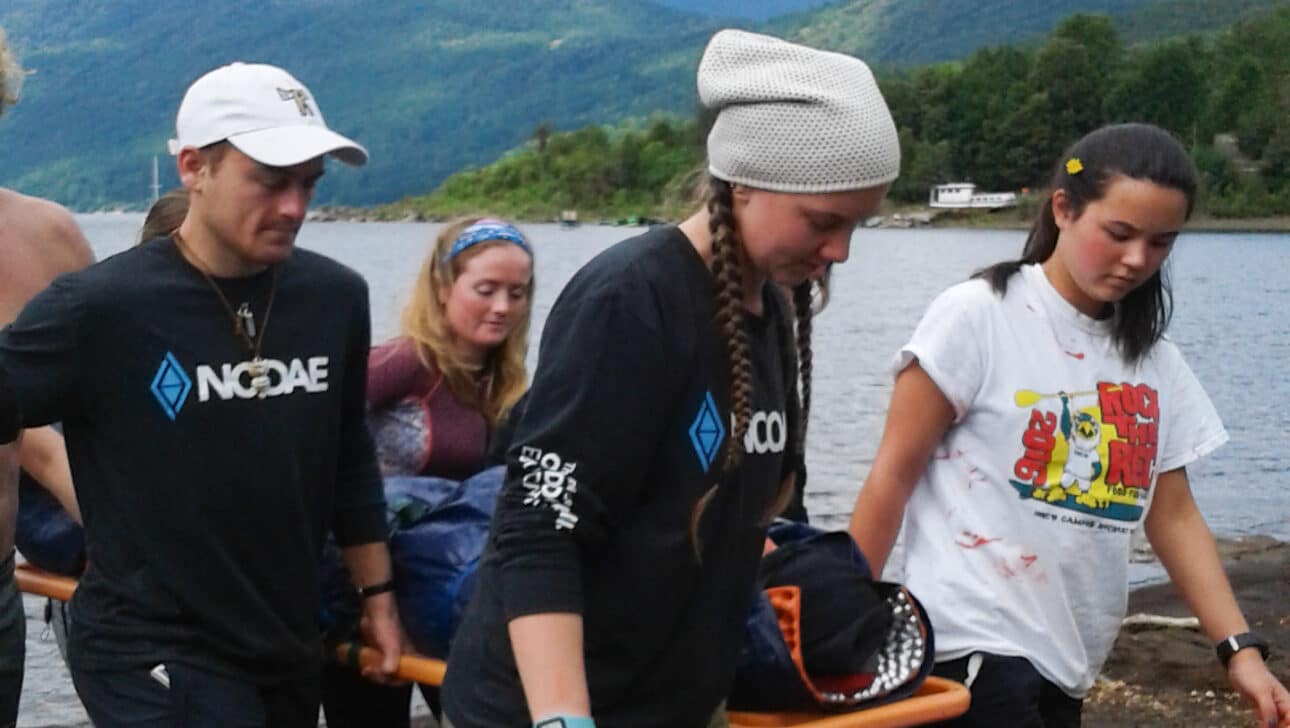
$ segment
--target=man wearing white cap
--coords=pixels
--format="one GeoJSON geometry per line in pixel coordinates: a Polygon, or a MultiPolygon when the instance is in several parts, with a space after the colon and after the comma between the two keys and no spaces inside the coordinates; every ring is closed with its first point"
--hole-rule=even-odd
{"type": "Polygon", "coordinates": [[[392,672],[399,656],[399,632],[385,541],[384,504],[370,436],[365,429],[363,392],[370,325],[366,285],[356,272],[293,245],[328,153],[354,166],[368,158],[362,146],[328,129],[311,92],[289,74],[273,66],[236,63],[213,70],[191,85],[181,105],[171,149],[191,204],[179,229],[60,280],[35,298],[0,338],[0,442],[12,441],[17,429],[62,419],[86,535],[88,567],[72,602],[68,657],[77,691],[98,726],[315,726],[321,653],[316,619],[318,558],[328,531],[334,532],[363,601],[366,632],[385,658],[371,676],[392,672]]]}

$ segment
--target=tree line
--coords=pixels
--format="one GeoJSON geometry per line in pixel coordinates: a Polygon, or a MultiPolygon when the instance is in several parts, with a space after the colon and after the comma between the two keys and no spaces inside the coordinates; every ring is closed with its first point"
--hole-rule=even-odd
{"type": "MultiPolygon", "coordinates": [[[[962,61],[880,73],[880,84],[898,126],[903,150],[902,174],[890,192],[895,202],[914,203],[926,200],[930,185],[952,181],[972,181],[984,189],[1004,191],[1043,188],[1065,146],[1103,124],[1130,121],[1149,122],[1173,131],[1190,150],[1205,181],[1201,209],[1213,217],[1252,217],[1290,214],[1290,52],[1290,6],[1284,5],[1210,36],[1194,35],[1135,45],[1125,44],[1107,15],[1073,14],[1037,45],[982,48],[962,61]]],[[[385,215],[415,214],[439,217],[485,209],[523,219],[550,219],[563,209],[578,209],[584,218],[638,216],[677,217],[689,207],[702,170],[705,121],[701,113],[691,120],[660,116],[615,127],[591,126],[563,134],[541,123],[527,144],[486,167],[465,170],[449,177],[434,193],[386,207],[385,215]]]]}
{"type": "Polygon", "coordinates": [[[1204,179],[1203,209],[1215,217],[1290,214],[1290,53],[1290,7],[1282,6],[1262,16],[1239,22],[1212,37],[1190,36],[1126,47],[1107,16],[1082,14],[1067,17],[1037,48],[1001,47],[979,50],[960,63],[927,66],[884,79],[881,85],[900,129],[904,155],[902,175],[891,192],[894,198],[907,201],[925,199],[929,185],[952,180],[970,180],[988,189],[1011,190],[1043,186],[1065,146],[1103,124],[1132,121],[1153,123],[1172,131],[1189,147],[1204,179]]]}

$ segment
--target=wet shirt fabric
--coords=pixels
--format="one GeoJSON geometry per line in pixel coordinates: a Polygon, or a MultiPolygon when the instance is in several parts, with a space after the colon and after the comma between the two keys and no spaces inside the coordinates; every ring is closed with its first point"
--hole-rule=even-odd
{"type": "Polygon", "coordinates": [[[926,605],[936,629],[937,661],[952,660],[975,651],[1029,658],[1044,677],[1078,699],[1088,690],[1106,658],[1126,608],[1131,535],[1149,511],[1158,474],[1184,467],[1223,444],[1228,436],[1213,405],[1173,342],[1163,339],[1136,365],[1125,364],[1110,336],[1109,320],[1087,318],[1059,295],[1038,265],[1029,265],[1010,278],[1006,295],[999,297],[983,279],[951,287],[933,302],[898,358],[897,372],[915,358],[952,404],[957,415],[909,500],[904,527],[905,562],[891,561],[884,577],[903,581],[926,605]]]}
{"type": "Polygon", "coordinates": [[[725,350],[714,320],[714,284],[703,261],[679,229],[667,226],[620,243],[593,259],[567,285],[548,316],[533,386],[515,426],[507,474],[472,600],[452,648],[444,693],[445,711],[457,728],[528,725],[528,713],[507,633],[508,621],[527,615],[564,612],[582,614],[586,668],[594,718],[600,726],[704,726],[728,691],[754,593],[767,513],[792,460],[794,423],[788,422],[787,383],[796,377],[785,357],[784,309],[767,285],[764,316],[751,316],[748,325],[753,373],[753,411],[741,467],[723,478],[698,527],[703,560],[696,559],[689,523],[697,501],[717,482],[731,423],[725,350]]]}
{"type": "Polygon", "coordinates": [[[0,411],[20,411],[23,427],[62,420],[86,536],[89,565],[70,607],[75,625],[68,657],[73,669],[122,670],[175,660],[261,685],[296,679],[319,670],[317,562],[328,529],[346,546],[384,540],[384,504],[371,440],[364,424],[364,388],[370,323],[365,282],[356,273],[317,254],[298,249],[275,270],[241,279],[216,279],[235,309],[245,302],[263,327],[271,285],[277,289],[261,347],[270,383],[261,398],[252,384],[248,350],[219,299],[199,272],[184,260],[168,237],[120,253],[79,273],[61,277],[31,302],[0,338],[0,411]]]}
{"type": "Polygon", "coordinates": [[[376,446],[382,474],[386,476],[405,476],[426,475],[461,480],[482,470],[488,434],[487,420],[478,409],[459,403],[440,372],[423,364],[412,341],[407,338],[399,338],[372,348],[369,358],[367,381],[368,421],[376,446]]]}

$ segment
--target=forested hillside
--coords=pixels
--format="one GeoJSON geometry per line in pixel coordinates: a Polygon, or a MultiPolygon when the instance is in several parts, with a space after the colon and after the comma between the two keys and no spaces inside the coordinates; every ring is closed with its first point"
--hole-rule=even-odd
{"type": "MultiPolygon", "coordinates": [[[[1220,33],[1129,45],[1108,16],[1079,14],[1066,18],[1052,33],[1024,46],[998,46],[975,51],[965,61],[883,72],[879,80],[900,130],[903,151],[902,172],[890,195],[898,202],[922,202],[933,184],[967,179],[993,191],[1043,187],[1062,149],[1081,135],[1103,124],[1124,121],[1147,121],[1170,129],[1188,145],[1206,181],[1201,210],[1218,217],[1253,217],[1290,214],[1290,58],[1290,5],[1247,18],[1220,33]]],[[[539,128],[528,143],[491,165],[452,176],[434,194],[394,206],[389,214],[445,215],[485,208],[523,217],[547,218],[570,206],[595,216],[648,215],[670,217],[685,209],[702,161],[701,134],[694,123],[665,122],[663,126],[595,127],[553,136],[539,128]]]]}
{"type": "MultiPolygon", "coordinates": [[[[1225,175],[1221,160],[1206,160],[1231,190],[1244,189],[1251,163],[1275,177],[1278,145],[1269,118],[1285,119],[1274,80],[1284,66],[1285,44],[1265,60],[1260,49],[1279,42],[1278,22],[1241,32],[1272,37],[1233,40],[1219,32],[1234,20],[1266,12],[1274,0],[1057,0],[842,0],[760,24],[747,19],[721,20],[644,0],[383,0],[224,0],[218,4],[152,0],[3,0],[0,21],[30,74],[21,101],[0,120],[0,184],[55,199],[79,209],[143,206],[148,200],[152,156],[162,155],[162,186],[176,183],[164,148],[183,89],[203,71],[234,59],[283,64],[315,91],[331,125],[363,142],[373,153],[369,167],[328,175],[317,194],[320,203],[375,204],[433,190],[453,172],[487,164],[529,140],[540,125],[555,133],[666,114],[688,117],[694,111],[694,69],[705,41],[720,24],[731,22],[854,53],[877,66],[907,132],[910,190],[939,175],[969,176],[999,184],[1025,184],[1058,141],[1087,122],[1134,113],[1198,118],[1195,139],[1202,148],[1214,129],[1231,126],[1248,158],[1246,177],[1225,175]],[[1064,16],[1089,9],[1110,12],[1114,57],[1099,56],[1103,37],[1094,32],[1080,56],[1078,35],[1058,43],[1047,35],[1064,16]],[[1178,101],[1159,93],[1199,74],[1200,93],[1178,101]],[[1196,31],[1201,38],[1140,45],[1196,31]],[[1078,77],[1070,69],[1093,66],[1099,75],[1078,77]],[[970,53],[1006,43],[1011,49],[970,53]]],[[[726,0],[666,0],[692,10],[712,10],[726,0]]],[[[778,11],[816,0],[757,0],[778,11]]],[[[1259,192],[1240,193],[1257,205],[1259,192]]]]}
{"type": "MultiPolygon", "coordinates": [[[[319,200],[366,205],[433,188],[454,170],[488,161],[521,142],[543,120],[562,130],[665,110],[690,111],[693,101],[693,66],[716,21],[639,0],[543,0],[532,2],[305,0],[223,0],[219,3],[176,3],[159,0],[3,0],[0,18],[25,67],[32,70],[22,99],[0,123],[0,184],[56,199],[83,209],[146,204],[153,154],[163,155],[183,89],[203,71],[235,59],[276,63],[289,69],[314,91],[330,124],[368,145],[373,157],[367,168],[329,175],[319,190],[319,200]]],[[[174,184],[173,165],[165,162],[163,184],[174,184]]]]}
{"type": "Polygon", "coordinates": [[[929,183],[968,178],[985,187],[1008,190],[1044,183],[1059,152],[1078,136],[1107,122],[1146,121],[1169,128],[1187,143],[1207,179],[1207,210],[1220,217],[1290,214],[1290,95],[1286,92],[1290,71],[1290,5],[1275,11],[1240,22],[1209,39],[1193,36],[1128,47],[1106,16],[1077,15],[1066,20],[1037,48],[997,47],[977,51],[962,63],[928,66],[884,80],[883,87],[901,131],[905,170],[892,194],[907,201],[925,197],[929,183]]]}
{"type": "Polygon", "coordinates": [[[979,48],[1001,45],[1025,46],[1037,44],[1064,18],[1077,13],[1106,14],[1128,43],[1194,33],[1216,32],[1245,17],[1265,11],[1285,0],[1047,0],[1043,2],[1019,2],[1015,0],[843,0],[815,11],[778,18],[767,25],[772,32],[812,45],[844,51],[881,66],[906,66],[961,59],[979,48]]]}

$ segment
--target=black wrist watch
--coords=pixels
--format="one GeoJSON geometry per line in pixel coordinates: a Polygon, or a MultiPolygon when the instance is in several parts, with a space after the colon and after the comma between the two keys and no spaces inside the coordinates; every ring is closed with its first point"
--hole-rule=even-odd
{"type": "Polygon", "coordinates": [[[385,581],[367,586],[358,588],[357,593],[362,600],[376,595],[394,591],[395,589],[395,583],[393,579],[389,579],[385,581]]]}
{"type": "Polygon", "coordinates": [[[1218,642],[1215,646],[1216,653],[1222,665],[1226,668],[1235,653],[1243,649],[1251,647],[1257,648],[1265,662],[1269,655],[1269,643],[1260,636],[1251,631],[1232,635],[1218,642]]]}

